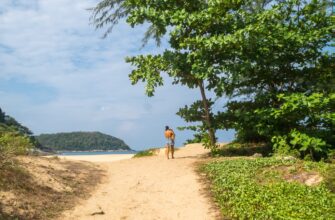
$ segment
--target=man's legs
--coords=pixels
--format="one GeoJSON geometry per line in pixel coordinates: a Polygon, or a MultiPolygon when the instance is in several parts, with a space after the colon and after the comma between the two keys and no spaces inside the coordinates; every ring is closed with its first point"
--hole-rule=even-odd
{"type": "Polygon", "coordinates": [[[173,138],[171,141],[171,146],[170,144],[171,148],[171,151],[172,159],[174,159],[174,148],[175,142],[173,138]]]}
{"type": "Polygon", "coordinates": [[[166,144],[165,149],[165,153],[168,160],[169,158],[169,144],[166,144]]]}
{"type": "Polygon", "coordinates": [[[174,145],[171,145],[171,151],[172,159],[174,159],[174,145]]]}

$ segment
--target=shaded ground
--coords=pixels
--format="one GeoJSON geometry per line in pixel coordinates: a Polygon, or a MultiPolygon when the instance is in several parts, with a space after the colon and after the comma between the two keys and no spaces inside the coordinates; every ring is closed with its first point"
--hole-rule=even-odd
{"type": "Polygon", "coordinates": [[[80,198],[87,198],[96,185],[99,183],[104,175],[102,170],[97,166],[93,164],[80,162],[66,161],[60,160],[56,158],[28,157],[17,158],[17,165],[0,169],[0,219],[48,219],[56,217],[65,210],[73,207],[80,198]]]}
{"type": "Polygon", "coordinates": [[[178,150],[175,155],[176,159],[167,160],[164,156],[163,152],[158,153],[158,156],[147,157],[99,164],[105,167],[108,171],[106,182],[102,184],[88,200],[84,200],[73,210],[65,212],[59,219],[147,219],[196,219],[203,220],[220,218],[217,210],[213,207],[202,182],[196,172],[196,163],[203,161],[205,155],[209,152],[198,144],[193,144],[178,150]]]}

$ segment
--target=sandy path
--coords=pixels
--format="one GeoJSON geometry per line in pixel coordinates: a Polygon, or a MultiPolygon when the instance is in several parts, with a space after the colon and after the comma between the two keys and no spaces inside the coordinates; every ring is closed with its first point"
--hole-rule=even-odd
{"type": "Polygon", "coordinates": [[[209,200],[205,195],[203,187],[195,171],[194,163],[201,160],[200,156],[207,152],[199,145],[194,144],[183,148],[175,153],[176,160],[166,160],[162,154],[158,156],[125,160],[115,162],[101,163],[107,170],[107,177],[105,183],[101,184],[98,189],[94,192],[90,199],[83,201],[73,210],[68,211],[59,219],[104,219],[108,220],[121,219],[145,220],[160,219],[197,219],[201,220],[212,219],[216,219],[217,213],[211,206],[209,200]],[[98,214],[91,215],[103,211],[103,215],[98,214]]]}
{"type": "MultiPolygon", "coordinates": [[[[59,158],[64,159],[82,161],[88,161],[96,163],[99,162],[110,162],[117,161],[121,160],[128,159],[132,158],[134,154],[119,154],[115,155],[112,154],[108,155],[89,155],[67,156],[58,156],[59,158]]],[[[49,157],[53,157],[51,156],[46,156],[49,157]]]]}

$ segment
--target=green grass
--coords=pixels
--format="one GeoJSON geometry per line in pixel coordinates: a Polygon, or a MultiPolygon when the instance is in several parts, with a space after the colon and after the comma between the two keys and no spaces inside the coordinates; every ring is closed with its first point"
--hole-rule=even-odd
{"type": "Polygon", "coordinates": [[[155,150],[156,152],[157,148],[152,148],[142,151],[139,152],[134,155],[133,158],[137,158],[149,156],[154,156],[155,154],[155,150]]]}
{"type": "Polygon", "coordinates": [[[0,168],[0,190],[8,191],[13,189],[18,190],[26,190],[30,187],[28,187],[32,180],[29,174],[25,169],[18,165],[15,159],[13,165],[9,166],[5,166],[0,168]],[[23,183],[28,183],[26,184],[21,184],[23,183]]]}
{"type": "Polygon", "coordinates": [[[328,169],[326,170],[328,171],[324,172],[325,182],[326,185],[329,190],[331,190],[334,194],[335,192],[335,165],[332,166],[328,169]]]}
{"type": "Polygon", "coordinates": [[[273,158],[260,158],[258,159],[240,159],[212,162],[201,167],[201,171],[206,173],[211,181],[211,189],[224,217],[235,219],[334,219],[335,215],[335,195],[328,186],[334,186],[334,179],[331,172],[334,172],[334,164],[306,162],[298,160],[285,160],[273,158]],[[324,182],[316,186],[308,186],[302,183],[296,182],[289,182],[285,179],[285,175],[295,174],[301,172],[307,172],[320,173],[326,178],[324,182]]]}

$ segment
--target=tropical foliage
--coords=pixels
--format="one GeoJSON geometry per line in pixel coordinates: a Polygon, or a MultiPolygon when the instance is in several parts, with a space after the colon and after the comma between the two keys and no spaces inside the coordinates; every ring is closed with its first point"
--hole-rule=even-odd
{"type": "Polygon", "coordinates": [[[14,164],[12,158],[17,155],[21,155],[27,153],[36,146],[39,144],[34,138],[31,131],[27,128],[19,123],[13,118],[7,115],[0,109],[0,168],[7,165],[14,164]]]}
{"type": "Polygon", "coordinates": [[[335,109],[332,98],[335,91],[335,63],[333,38],[335,27],[329,8],[329,0],[315,0],[269,0],[247,1],[214,0],[158,1],[103,0],[93,10],[93,21],[98,28],[108,26],[106,36],[122,18],[132,27],[146,23],[150,25],[144,37],[144,42],[153,37],[158,43],[162,37],[167,39],[170,47],[159,54],[141,55],[125,59],[135,67],[130,76],[131,83],[146,82],[146,95],[153,96],[157,86],[162,86],[164,73],[173,79],[173,83],[200,89],[201,100],[195,100],[194,104],[181,108],[178,114],[188,122],[195,123],[188,128],[197,132],[208,146],[215,150],[215,131],[219,129],[235,129],[237,142],[265,142],[273,145],[277,152],[293,151],[302,157],[317,159],[325,157],[334,149],[334,136],[329,134],[334,134],[333,113],[335,109]],[[223,97],[227,98],[228,102],[215,113],[213,106],[216,100],[223,97]],[[212,99],[207,97],[209,92],[216,94],[212,99]]]}
{"type": "Polygon", "coordinates": [[[0,168],[9,164],[12,164],[13,162],[12,158],[17,155],[22,155],[28,153],[30,149],[32,149],[34,146],[29,138],[30,137],[23,136],[16,132],[6,132],[0,131],[0,168]]]}
{"type": "Polygon", "coordinates": [[[5,128],[9,130],[18,132],[23,135],[30,136],[33,134],[29,129],[18,122],[12,117],[8,115],[4,112],[3,112],[0,107],[0,125],[2,126],[1,129],[4,130],[5,128]]]}
{"type": "Polygon", "coordinates": [[[313,93],[309,95],[298,93],[292,93],[294,94],[287,95],[281,94],[277,96],[278,100],[283,104],[276,108],[268,108],[264,110],[258,110],[254,112],[263,115],[261,122],[260,120],[256,126],[259,130],[257,131],[262,134],[269,132],[272,137],[272,142],[276,152],[287,154],[288,153],[292,153],[303,158],[308,157],[312,159],[319,159],[333,153],[335,144],[335,115],[334,111],[335,107],[335,93],[326,94],[324,93],[313,93]],[[277,127],[270,123],[279,119],[280,119],[285,127],[277,127]]]}

